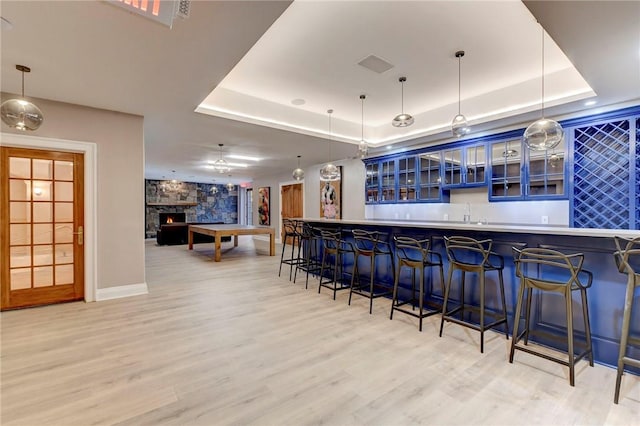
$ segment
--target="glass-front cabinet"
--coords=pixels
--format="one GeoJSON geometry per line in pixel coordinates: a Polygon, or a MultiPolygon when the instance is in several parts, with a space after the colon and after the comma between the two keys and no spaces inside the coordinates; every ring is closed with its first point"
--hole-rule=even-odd
{"type": "Polygon", "coordinates": [[[491,183],[489,196],[490,200],[507,199],[522,199],[523,195],[521,182],[522,174],[522,152],[520,139],[513,139],[497,142],[490,144],[491,150],[491,183]]]}
{"type": "Polygon", "coordinates": [[[421,154],[418,156],[419,166],[419,186],[418,199],[421,201],[442,201],[441,180],[441,151],[421,154]]]}
{"type": "Polygon", "coordinates": [[[365,179],[366,203],[377,203],[379,200],[379,195],[380,191],[379,184],[379,164],[376,162],[372,163],[365,164],[365,173],[366,171],[365,179]]]}
{"type": "Polygon", "coordinates": [[[387,203],[392,203],[396,201],[396,186],[395,175],[396,171],[395,166],[395,159],[391,159],[389,160],[380,161],[381,195],[380,202],[387,203]]]}
{"type": "Polygon", "coordinates": [[[563,142],[553,149],[545,151],[528,151],[528,183],[525,194],[527,198],[533,199],[542,198],[554,198],[566,196],[565,174],[565,162],[566,142],[564,139],[563,142]]]}
{"type": "Polygon", "coordinates": [[[416,201],[416,156],[408,156],[410,157],[398,158],[398,202],[416,201]]]}
{"type": "Polygon", "coordinates": [[[465,147],[443,150],[443,161],[444,181],[443,186],[447,188],[458,188],[465,187],[482,186],[486,184],[486,148],[485,144],[478,144],[465,147]]]}

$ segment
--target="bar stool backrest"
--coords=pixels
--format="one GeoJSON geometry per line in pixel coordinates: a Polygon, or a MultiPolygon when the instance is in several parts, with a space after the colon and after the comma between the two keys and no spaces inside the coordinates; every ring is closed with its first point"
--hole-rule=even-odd
{"type": "Polygon", "coordinates": [[[284,218],[283,220],[282,218],[283,224],[283,228],[286,234],[289,235],[295,235],[297,231],[296,232],[297,226],[297,221],[296,221],[292,219],[284,218]]]}
{"type": "Polygon", "coordinates": [[[339,251],[343,252],[352,250],[350,243],[343,240],[341,231],[331,231],[322,229],[321,232],[322,239],[324,248],[327,253],[336,253],[339,251]]]}
{"type": "Polygon", "coordinates": [[[429,255],[431,243],[429,238],[418,240],[411,237],[394,235],[393,239],[395,244],[396,252],[399,258],[415,262],[429,263],[429,255]]]}
{"type": "Polygon", "coordinates": [[[516,266],[516,276],[520,278],[524,284],[549,291],[569,292],[573,289],[590,287],[592,282],[592,273],[582,270],[584,259],[583,253],[567,254],[555,250],[544,248],[530,248],[518,249],[512,248],[514,255],[514,262],[516,266]],[[583,284],[578,277],[582,274],[588,277],[587,283],[583,284]]]}
{"type": "Polygon", "coordinates": [[[616,236],[614,238],[617,250],[614,254],[614,257],[620,273],[622,273],[635,276],[636,279],[640,279],[640,237],[632,239],[616,236]]]}
{"type": "Polygon", "coordinates": [[[358,229],[353,229],[352,232],[354,239],[354,245],[355,249],[362,253],[381,253],[390,254],[390,248],[387,239],[387,234],[377,231],[369,231],[358,229]]]}
{"type": "Polygon", "coordinates": [[[484,240],[477,240],[469,237],[459,236],[452,236],[450,237],[444,237],[446,250],[449,261],[462,265],[475,266],[481,267],[484,266],[492,266],[490,259],[492,244],[492,240],[488,239],[484,240]]]}

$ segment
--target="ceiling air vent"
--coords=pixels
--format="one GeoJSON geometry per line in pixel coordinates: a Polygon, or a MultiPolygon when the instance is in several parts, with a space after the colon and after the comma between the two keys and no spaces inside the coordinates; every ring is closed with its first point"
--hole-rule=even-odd
{"type": "Polygon", "coordinates": [[[190,6],[191,0],[178,0],[178,3],[176,12],[176,16],[181,17],[179,18],[185,19],[189,17],[190,13],[190,6]]]}
{"type": "Polygon", "coordinates": [[[358,64],[376,73],[381,74],[385,72],[394,67],[394,66],[381,58],[374,55],[369,55],[369,56],[360,61],[358,64]]]}

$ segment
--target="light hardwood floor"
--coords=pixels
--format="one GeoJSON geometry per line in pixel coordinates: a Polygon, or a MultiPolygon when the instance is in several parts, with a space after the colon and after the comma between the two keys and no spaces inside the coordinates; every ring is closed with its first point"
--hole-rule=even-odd
{"type": "Polygon", "coordinates": [[[334,302],[328,291],[317,294],[317,280],[310,280],[313,287],[306,291],[301,281],[292,285],[286,273],[277,278],[278,258],[264,255],[268,245],[258,242],[258,255],[250,237],[243,237],[235,250],[226,242],[221,263],[213,263],[211,245],[198,245],[193,253],[184,246],[159,247],[147,242],[147,271],[148,295],[90,304],[76,303],[2,313],[1,425],[79,425],[100,424],[149,425],[224,425],[228,424],[287,425],[325,424],[334,425],[390,425],[423,424],[446,425],[587,424],[640,425],[640,377],[624,375],[620,405],[612,403],[615,375],[612,368],[580,362],[574,389],[568,383],[566,368],[519,352],[513,365],[507,362],[508,343],[501,334],[488,333],[484,354],[479,353],[478,333],[449,323],[442,338],[437,335],[439,316],[426,319],[423,333],[418,332],[415,319],[399,314],[388,320],[389,300],[376,299],[373,316],[368,314],[368,300],[358,297],[349,308],[345,291],[334,302]]]}

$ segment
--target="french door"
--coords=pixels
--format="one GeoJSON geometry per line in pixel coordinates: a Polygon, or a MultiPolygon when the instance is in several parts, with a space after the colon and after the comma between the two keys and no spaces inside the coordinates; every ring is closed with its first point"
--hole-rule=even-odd
{"type": "Polygon", "coordinates": [[[83,246],[84,192],[83,188],[84,154],[16,148],[2,147],[0,161],[0,190],[1,292],[1,306],[2,310],[84,299],[84,255],[83,246]]]}

